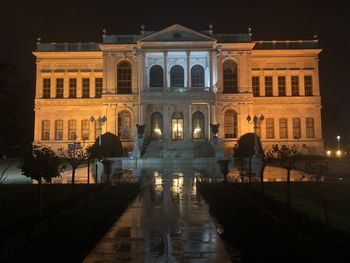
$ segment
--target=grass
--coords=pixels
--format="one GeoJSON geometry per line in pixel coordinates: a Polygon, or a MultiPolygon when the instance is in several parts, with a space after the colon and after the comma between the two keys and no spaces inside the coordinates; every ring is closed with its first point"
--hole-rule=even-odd
{"type": "MultiPolygon", "coordinates": [[[[341,229],[350,233],[350,182],[322,182],[321,185],[324,195],[329,216],[329,224],[334,227],[341,229]]],[[[316,182],[291,182],[291,206],[298,210],[311,216],[324,220],[324,216],[321,199],[320,185],[316,182]]],[[[265,183],[264,185],[265,193],[284,203],[286,199],[286,183],[265,183]]],[[[260,185],[254,184],[255,189],[260,189],[260,185]]]]}
{"type": "Polygon", "coordinates": [[[3,215],[0,242],[0,262],[81,262],[118,218],[137,195],[139,191],[139,184],[121,184],[116,186],[86,185],[76,185],[74,197],[70,195],[71,185],[44,185],[44,203],[47,207],[44,211],[44,216],[40,221],[36,216],[37,185],[0,186],[0,191],[3,202],[0,206],[3,215]]]}

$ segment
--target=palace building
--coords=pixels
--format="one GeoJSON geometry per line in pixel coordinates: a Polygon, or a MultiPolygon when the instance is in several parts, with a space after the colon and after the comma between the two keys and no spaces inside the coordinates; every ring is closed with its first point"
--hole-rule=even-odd
{"type": "Polygon", "coordinates": [[[194,151],[193,157],[201,157],[200,152],[206,152],[210,155],[208,148],[213,137],[211,124],[220,124],[216,138],[226,155],[232,155],[232,149],[242,135],[249,132],[256,132],[265,147],[274,144],[288,144],[307,145],[312,153],[320,155],[323,151],[323,143],[321,123],[321,101],[319,83],[318,56],[320,52],[317,39],[292,41],[252,41],[251,32],[240,34],[215,34],[210,26],[208,31],[195,31],[177,24],[158,31],[145,31],[143,26],[140,34],[130,35],[109,35],[104,31],[102,43],[41,43],[39,38],[36,51],[32,53],[36,58],[36,82],[34,143],[47,145],[53,148],[65,147],[74,140],[86,143],[93,143],[100,133],[110,132],[119,136],[127,153],[132,152],[137,144],[137,125],[145,125],[143,157],[164,157],[164,150],[178,149],[177,157],[183,153],[194,151]],[[255,127],[253,122],[254,116],[259,117],[255,127]],[[103,116],[106,122],[99,122],[103,116]]]}

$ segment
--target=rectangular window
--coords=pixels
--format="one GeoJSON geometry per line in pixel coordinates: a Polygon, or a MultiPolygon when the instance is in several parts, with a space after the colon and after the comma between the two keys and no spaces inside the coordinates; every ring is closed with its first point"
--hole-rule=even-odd
{"type": "Polygon", "coordinates": [[[90,96],[90,79],[88,78],[83,78],[82,81],[82,97],[85,98],[89,98],[90,96]]]}
{"type": "Polygon", "coordinates": [[[266,137],[267,139],[271,139],[275,138],[274,127],[274,119],[272,118],[267,118],[266,121],[266,137]]]}
{"type": "Polygon", "coordinates": [[[77,96],[77,79],[75,78],[70,78],[69,81],[69,98],[76,98],[77,96]]]}
{"type": "Polygon", "coordinates": [[[63,120],[56,120],[55,123],[55,140],[63,140],[63,120]]]}
{"type": "Polygon", "coordinates": [[[102,96],[102,95],[103,79],[101,78],[96,78],[95,81],[95,97],[97,98],[101,98],[102,96]]]}
{"type": "Polygon", "coordinates": [[[269,77],[265,77],[265,96],[273,96],[273,79],[270,75],[269,77]]]}
{"type": "Polygon", "coordinates": [[[90,121],[88,120],[82,120],[81,127],[81,136],[82,140],[89,140],[90,126],[90,121]]]}
{"type": "Polygon", "coordinates": [[[305,92],[305,96],[313,96],[313,83],[312,76],[304,76],[304,82],[305,92]]]}
{"type": "Polygon", "coordinates": [[[291,76],[291,82],[292,96],[299,96],[299,76],[291,76]]]}
{"type": "Polygon", "coordinates": [[[50,140],[50,121],[48,120],[43,120],[42,123],[42,130],[41,139],[44,140],[50,140]]]}
{"type": "Polygon", "coordinates": [[[252,78],[252,84],[253,92],[253,96],[257,96],[256,97],[260,95],[260,81],[259,77],[255,76],[253,77],[252,78]]]}
{"type": "Polygon", "coordinates": [[[309,138],[313,138],[315,137],[314,130],[314,119],[312,118],[306,118],[306,137],[309,138]]]}
{"type": "Polygon", "coordinates": [[[286,96],[286,80],[285,76],[278,76],[278,95],[281,96],[286,96]]]}
{"type": "Polygon", "coordinates": [[[64,86],[64,82],[63,78],[57,78],[56,81],[56,98],[63,98],[64,86]]]}
{"type": "Polygon", "coordinates": [[[51,79],[49,78],[44,78],[43,81],[43,98],[50,98],[51,83],[51,79]]]}
{"type": "Polygon", "coordinates": [[[76,120],[69,120],[68,123],[68,138],[69,140],[73,140],[76,139],[76,120]]]}
{"type": "Polygon", "coordinates": [[[293,118],[293,138],[296,139],[300,139],[301,137],[301,123],[300,118],[293,118]]]}
{"type": "Polygon", "coordinates": [[[285,118],[281,118],[279,119],[280,137],[282,139],[287,139],[288,137],[288,130],[287,119],[285,118]]]}

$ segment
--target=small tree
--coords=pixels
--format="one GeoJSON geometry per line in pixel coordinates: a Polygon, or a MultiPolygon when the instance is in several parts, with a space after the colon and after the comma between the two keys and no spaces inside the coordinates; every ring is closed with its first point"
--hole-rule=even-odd
{"type": "Polygon", "coordinates": [[[51,182],[53,177],[58,177],[62,173],[64,168],[62,159],[50,148],[45,146],[40,146],[32,145],[31,149],[20,158],[20,169],[22,170],[22,174],[34,180],[38,181],[38,188],[39,192],[38,199],[38,211],[39,217],[41,217],[42,203],[42,180],[45,180],[47,182],[51,182]]]}

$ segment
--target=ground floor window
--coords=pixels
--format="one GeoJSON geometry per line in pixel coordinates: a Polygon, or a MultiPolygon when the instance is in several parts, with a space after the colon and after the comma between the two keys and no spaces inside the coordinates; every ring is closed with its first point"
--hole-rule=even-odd
{"type": "Polygon", "coordinates": [[[192,116],[192,135],[193,139],[203,139],[204,137],[204,115],[202,112],[196,111],[192,116]]]}
{"type": "Polygon", "coordinates": [[[131,137],[131,117],[130,113],[126,111],[123,111],[118,114],[118,135],[120,139],[130,139],[131,137]]]}
{"type": "Polygon", "coordinates": [[[227,110],[224,115],[224,130],[225,138],[237,138],[238,136],[238,126],[237,113],[233,110],[227,110]]]}
{"type": "Polygon", "coordinates": [[[183,132],[183,123],[184,125],[183,115],[179,112],[175,112],[172,116],[172,139],[175,140],[183,140],[184,137],[183,132]]]}
{"type": "Polygon", "coordinates": [[[154,112],[151,117],[151,125],[152,129],[151,131],[152,139],[161,139],[163,135],[163,117],[161,113],[159,112],[154,112]]]}

